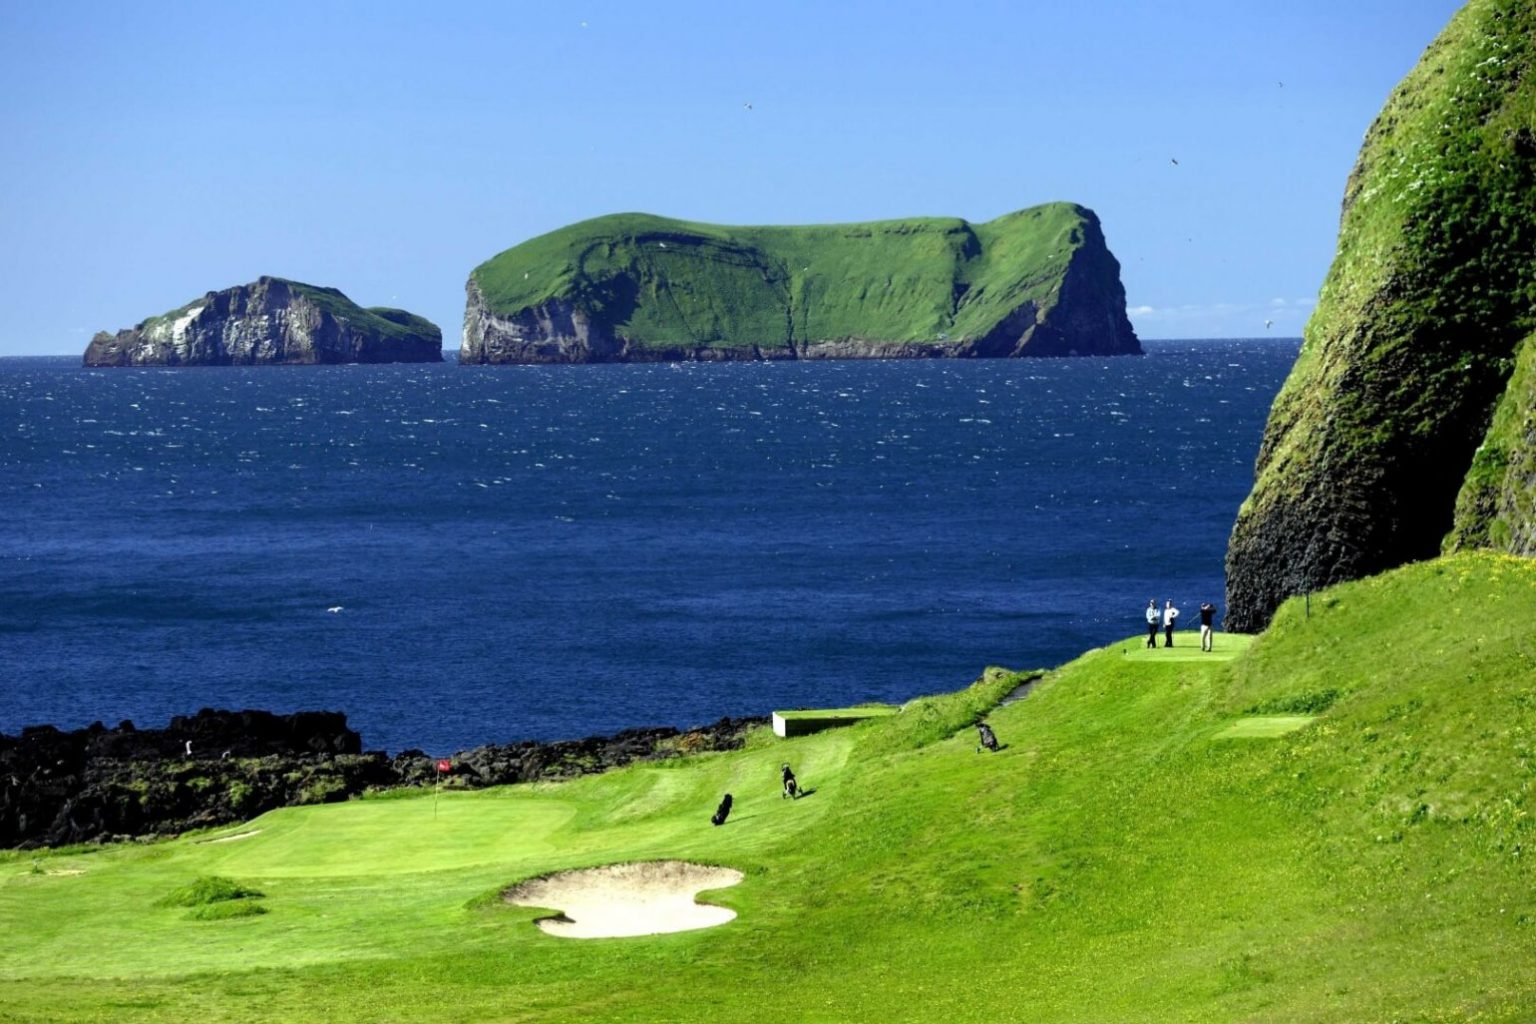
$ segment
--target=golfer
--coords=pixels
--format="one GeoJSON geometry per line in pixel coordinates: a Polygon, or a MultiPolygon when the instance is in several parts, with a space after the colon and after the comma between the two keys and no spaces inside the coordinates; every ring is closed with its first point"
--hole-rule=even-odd
{"type": "Polygon", "coordinates": [[[1213,620],[1216,607],[1208,601],[1201,604],[1199,610],[1201,622],[1201,650],[1209,653],[1213,648],[1213,620]]]}

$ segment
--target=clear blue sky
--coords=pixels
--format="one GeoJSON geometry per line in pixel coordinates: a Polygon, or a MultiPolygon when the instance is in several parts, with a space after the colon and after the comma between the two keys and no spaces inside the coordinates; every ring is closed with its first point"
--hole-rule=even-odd
{"type": "Polygon", "coordinates": [[[0,355],[81,352],[94,330],[123,328],[197,296],[269,273],[339,287],[359,303],[400,305],[439,322],[451,348],[461,333],[463,283],[472,266],[521,240],[585,217],[630,209],[722,223],[800,223],[941,214],[981,220],[1047,200],[1074,200],[1096,209],[1122,265],[1133,321],[1143,337],[1245,336],[1298,333],[1333,253],[1340,196],[1363,133],[1389,93],[1459,5],[1451,0],[1355,0],[1103,2],[665,3],[603,0],[579,4],[326,2],[88,4],[0,3],[0,355]]]}

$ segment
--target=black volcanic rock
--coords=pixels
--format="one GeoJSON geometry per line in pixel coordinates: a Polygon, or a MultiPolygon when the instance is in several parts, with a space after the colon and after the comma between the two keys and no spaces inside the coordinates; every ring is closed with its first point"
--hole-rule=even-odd
{"type": "MultiPolygon", "coordinates": [[[[361,738],[337,712],[203,711],[174,718],[165,729],[138,729],[129,721],[109,729],[101,723],[67,733],[48,725],[24,727],[19,736],[0,735],[0,847],[28,848],[176,833],[246,820],[282,806],[339,801],[372,789],[437,782],[436,759],[410,750],[390,760],[382,752],[363,752],[361,738]]],[[[669,727],[638,729],[578,740],[485,745],[453,756],[449,784],[462,788],[575,777],[643,760],[740,747],[747,729],[767,719],[726,719],[688,732],[669,727]]]]}
{"type": "Polygon", "coordinates": [[[280,806],[342,799],[371,785],[386,785],[394,781],[382,754],[361,754],[361,741],[340,713],[314,711],[280,716],[264,711],[204,711],[175,718],[165,730],[138,730],[128,721],[111,730],[99,723],[67,733],[50,726],[26,727],[18,737],[0,736],[0,846],[58,845],[123,836],[175,832],[248,818],[280,806]]]}
{"type": "MultiPolygon", "coordinates": [[[[695,753],[736,749],[742,745],[747,729],[768,723],[766,717],[725,718],[712,724],[687,731],[665,726],[629,729],[609,736],[592,736],[577,740],[544,742],[528,741],[506,745],[488,744],[453,755],[450,775],[462,784],[477,787],[573,777],[603,771],[641,760],[653,760],[695,753]]],[[[418,750],[401,752],[391,764],[403,784],[424,784],[436,781],[436,762],[418,750]]]]}

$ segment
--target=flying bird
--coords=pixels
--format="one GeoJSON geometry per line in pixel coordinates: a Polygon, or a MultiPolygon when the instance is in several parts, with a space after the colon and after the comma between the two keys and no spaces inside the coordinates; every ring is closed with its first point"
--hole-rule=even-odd
{"type": "Polygon", "coordinates": [[[748,102],[743,103],[744,109],[749,111],[753,109],[752,104],[748,102]]]}
{"type": "Polygon", "coordinates": [[[1171,162],[1174,166],[1179,166],[1179,161],[1175,158],[1170,158],[1171,162]]]}
{"type": "Polygon", "coordinates": [[[327,613],[338,614],[344,610],[344,606],[337,605],[326,608],[327,613]]]}
{"type": "Polygon", "coordinates": [[[1266,330],[1271,328],[1274,321],[1270,319],[1266,319],[1265,326],[1266,330]]]}

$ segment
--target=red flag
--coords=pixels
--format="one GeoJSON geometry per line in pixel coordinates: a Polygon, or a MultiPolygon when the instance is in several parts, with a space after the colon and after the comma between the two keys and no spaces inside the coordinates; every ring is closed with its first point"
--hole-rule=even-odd
{"type": "Polygon", "coordinates": [[[452,767],[450,759],[439,759],[436,765],[437,771],[440,773],[450,772],[452,767]]]}

